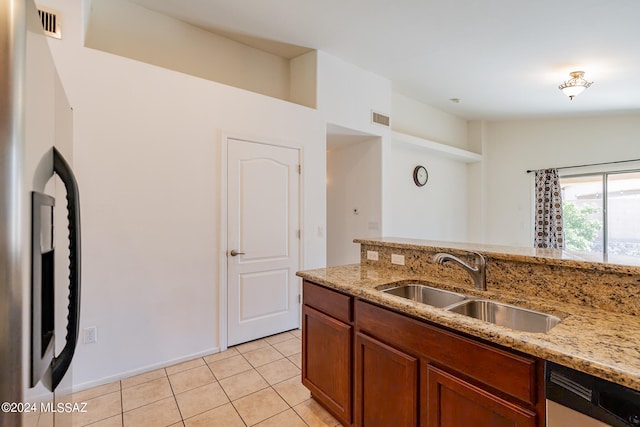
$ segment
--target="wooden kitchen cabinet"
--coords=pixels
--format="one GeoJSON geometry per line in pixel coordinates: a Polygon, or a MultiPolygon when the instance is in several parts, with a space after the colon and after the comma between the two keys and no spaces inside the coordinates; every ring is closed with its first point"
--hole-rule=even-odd
{"type": "Polygon", "coordinates": [[[352,421],[352,381],[353,327],[351,323],[352,298],[304,281],[302,316],[303,327],[302,338],[302,383],[311,391],[313,398],[328,410],[344,425],[349,426],[352,421]]]}
{"type": "Polygon", "coordinates": [[[303,384],[309,388],[316,399],[345,425],[376,427],[392,426],[453,427],[545,427],[544,361],[500,347],[317,285],[305,281],[303,316],[303,384]]]}
{"type": "MultiPolygon", "coordinates": [[[[363,336],[420,360],[418,381],[406,380],[406,387],[420,392],[417,415],[396,426],[451,427],[461,427],[469,425],[476,427],[489,427],[512,426],[525,427],[544,426],[544,384],[543,361],[491,345],[361,300],[355,300],[355,310],[357,337],[363,336]]],[[[355,390],[367,383],[367,379],[356,375],[355,390]]],[[[362,409],[356,393],[355,414],[362,409]]],[[[360,372],[360,360],[356,359],[355,367],[356,373],[360,372]]]]}
{"type": "Polygon", "coordinates": [[[418,359],[361,333],[356,333],[355,368],[355,417],[356,425],[373,427],[416,426],[418,417],[418,359]]]}
{"type": "Polygon", "coordinates": [[[471,384],[456,376],[433,366],[427,365],[423,371],[423,389],[426,394],[426,407],[423,413],[422,425],[430,427],[459,427],[471,425],[476,426],[507,427],[536,427],[536,413],[500,398],[478,386],[471,384]]]}

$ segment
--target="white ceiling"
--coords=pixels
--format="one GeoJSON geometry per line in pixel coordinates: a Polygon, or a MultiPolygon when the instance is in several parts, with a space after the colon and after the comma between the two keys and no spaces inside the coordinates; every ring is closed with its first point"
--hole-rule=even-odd
{"type": "Polygon", "coordinates": [[[143,6],[213,31],[254,37],[323,51],[391,80],[396,91],[463,118],[492,120],[565,115],[640,113],[640,0],[275,0],[130,0],[143,6]],[[556,87],[575,70],[583,70],[587,80],[596,82],[571,102],[556,87]],[[450,98],[461,98],[461,103],[451,103],[450,98]]]}

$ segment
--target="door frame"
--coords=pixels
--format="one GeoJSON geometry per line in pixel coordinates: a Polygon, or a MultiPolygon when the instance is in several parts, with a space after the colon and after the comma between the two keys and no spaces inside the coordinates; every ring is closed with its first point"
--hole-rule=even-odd
{"type": "MultiPolygon", "coordinates": [[[[220,194],[220,223],[218,253],[219,288],[218,297],[218,323],[219,347],[221,352],[228,348],[228,287],[227,266],[228,258],[227,254],[228,202],[228,184],[227,175],[228,171],[227,162],[229,140],[237,140],[252,143],[298,150],[298,163],[301,169],[298,178],[298,217],[300,233],[298,249],[298,270],[303,266],[304,244],[304,191],[303,180],[304,166],[303,162],[304,156],[304,149],[301,144],[289,143],[285,140],[276,141],[271,139],[252,137],[233,133],[221,132],[220,139],[220,194]]],[[[298,277],[298,294],[302,296],[302,280],[298,277]]],[[[301,322],[301,302],[298,302],[298,326],[301,322]]]]}

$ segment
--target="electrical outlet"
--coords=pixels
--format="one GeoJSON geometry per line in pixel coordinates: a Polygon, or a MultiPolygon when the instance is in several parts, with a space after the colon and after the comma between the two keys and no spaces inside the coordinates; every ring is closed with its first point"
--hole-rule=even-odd
{"type": "Polygon", "coordinates": [[[97,341],[97,327],[89,327],[83,329],[83,341],[85,344],[98,342],[97,341]]]}
{"type": "Polygon", "coordinates": [[[405,259],[404,255],[392,254],[391,257],[391,262],[392,264],[401,265],[405,265],[405,259]]]}
{"type": "Polygon", "coordinates": [[[367,259],[369,260],[378,261],[379,257],[378,256],[378,252],[376,251],[367,251],[367,259]]]}

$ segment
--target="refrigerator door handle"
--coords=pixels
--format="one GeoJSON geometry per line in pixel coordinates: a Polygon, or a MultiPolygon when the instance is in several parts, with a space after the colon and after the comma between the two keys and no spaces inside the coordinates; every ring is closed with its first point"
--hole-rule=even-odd
{"type": "Polygon", "coordinates": [[[65,345],[59,356],[53,359],[51,366],[53,390],[55,389],[62,379],[70,366],[78,340],[80,315],[81,266],[80,235],[80,218],[78,185],[74,175],[69,165],[59,151],[54,146],[53,150],[54,160],[54,172],[57,173],[66,188],[69,238],[69,299],[65,345]]]}

